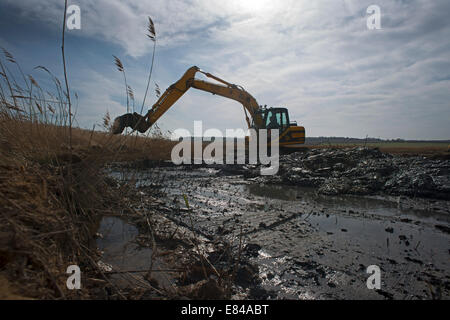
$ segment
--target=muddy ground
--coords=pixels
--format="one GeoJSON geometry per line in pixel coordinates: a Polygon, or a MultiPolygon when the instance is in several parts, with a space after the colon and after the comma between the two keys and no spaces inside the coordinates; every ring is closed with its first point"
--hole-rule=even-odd
{"type": "MultiPolygon", "coordinates": [[[[207,248],[209,261],[219,270],[233,267],[238,259],[240,263],[234,275],[230,298],[243,299],[450,299],[450,293],[450,223],[450,208],[448,200],[449,161],[396,157],[365,149],[352,149],[341,151],[328,150],[282,156],[280,173],[274,177],[262,177],[256,174],[257,168],[249,166],[172,166],[168,163],[147,163],[137,171],[118,165],[109,168],[110,174],[119,180],[130,180],[138,186],[141,205],[140,209],[155,212],[153,219],[165,220],[167,233],[180,233],[176,242],[170,237],[171,253],[188,248],[186,238],[197,241],[207,248]],[[381,290],[368,290],[366,283],[369,275],[366,270],[372,264],[381,268],[381,290]]],[[[101,228],[102,238],[98,243],[104,254],[104,262],[126,269],[148,268],[152,257],[150,241],[139,230],[139,224],[114,218],[105,218],[101,228]],[[114,235],[108,238],[107,231],[116,228],[114,235]]],[[[182,287],[195,282],[169,273],[160,272],[157,285],[161,287],[182,287]]],[[[166,258],[152,259],[163,270],[174,266],[174,262],[165,265],[166,258]]]]}

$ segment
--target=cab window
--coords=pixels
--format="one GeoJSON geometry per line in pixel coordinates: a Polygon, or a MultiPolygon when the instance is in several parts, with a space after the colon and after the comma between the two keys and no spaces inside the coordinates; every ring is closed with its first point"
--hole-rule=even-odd
{"type": "Polygon", "coordinates": [[[267,128],[271,126],[272,121],[273,113],[272,111],[267,111],[265,120],[265,124],[267,128]]]}
{"type": "Polygon", "coordinates": [[[281,115],[282,115],[281,120],[281,126],[284,127],[284,128],[289,126],[289,125],[286,112],[282,112],[281,115]]]}
{"type": "Polygon", "coordinates": [[[281,118],[279,113],[271,111],[268,111],[266,115],[266,128],[271,129],[279,128],[281,123],[281,118]]]}

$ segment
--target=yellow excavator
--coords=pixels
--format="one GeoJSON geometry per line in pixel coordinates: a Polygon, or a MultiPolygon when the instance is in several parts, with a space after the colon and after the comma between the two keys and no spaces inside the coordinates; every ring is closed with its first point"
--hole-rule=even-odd
{"type": "Polygon", "coordinates": [[[142,133],[146,132],[177,100],[191,88],[194,88],[231,99],[240,102],[243,106],[247,124],[249,128],[260,129],[279,129],[279,145],[281,149],[292,149],[301,148],[305,141],[305,130],[303,126],[298,126],[296,122],[290,122],[289,115],[287,108],[269,108],[260,106],[253,96],[246,91],[243,87],[229,83],[209,73],[202,71],[198,67],[194,66],[187,70],[180,80],[170,86],[161,96],[144,117],[136,113],[130,113],[117,117],[114,122],[111,130],[113,134],[121,134],[127,126],[142,133]],[[200,80],[195,78],[196,73],[201,73],[210,78],[221,84],[200,80]],[[248,112],[252,119],[251,123],[248,114],[248,112]]]}

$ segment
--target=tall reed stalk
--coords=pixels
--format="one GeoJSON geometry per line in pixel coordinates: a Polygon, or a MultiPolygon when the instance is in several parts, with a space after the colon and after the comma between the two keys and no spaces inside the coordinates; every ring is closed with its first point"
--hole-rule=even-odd
{"type": "Polygon", "coordinates": [[[148,19],[148,28],[147,26],[148,33],[147,35],[153,43],[153,50],[151,63],[147,84],[146,89],[143,100],[140,112],[141,116],[143,111],[143,110],[148,92],[149,87],[151,79],[154,63],[155,54],[156,48],[156,33],[154,24],[151,18],[149,16],[148,19]]]}

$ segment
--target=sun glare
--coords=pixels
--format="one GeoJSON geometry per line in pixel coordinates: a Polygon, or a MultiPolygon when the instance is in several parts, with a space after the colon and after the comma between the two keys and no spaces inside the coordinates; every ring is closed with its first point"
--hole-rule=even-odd
{"type": "Polygon", "coordinates": [[[241,10],[244,13],[256,14],[269,13],[274,10],[276,6],[276,2],[267,0],[242,0],[238,1],[234,1],[235,6],[237,10],[241,10]]]}

